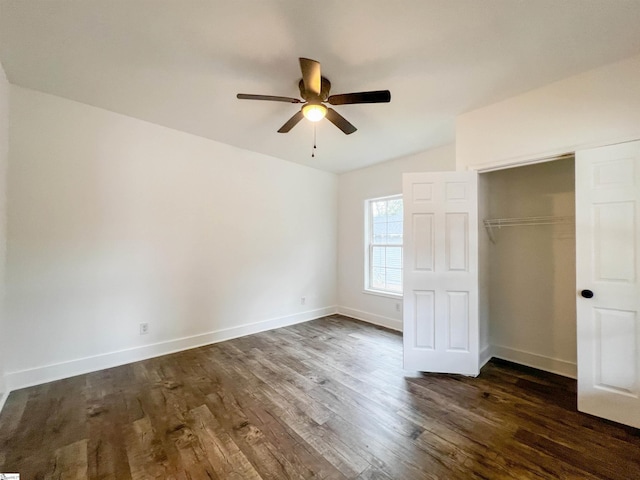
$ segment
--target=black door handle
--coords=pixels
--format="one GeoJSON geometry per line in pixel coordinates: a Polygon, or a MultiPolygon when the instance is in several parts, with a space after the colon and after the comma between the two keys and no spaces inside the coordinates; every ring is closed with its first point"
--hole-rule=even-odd
{"type": "Polygon", "coordinates": [[[587,289],[580,291],[581,296],[585,298],[592,298],[594,295],[593,291],[587,289]]]}

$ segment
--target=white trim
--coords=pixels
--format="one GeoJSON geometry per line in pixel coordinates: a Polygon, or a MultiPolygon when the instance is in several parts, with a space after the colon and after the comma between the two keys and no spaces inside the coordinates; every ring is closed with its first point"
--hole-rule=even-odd
{"type": "Polygon", "coordinates": [[[363,311],[342,306],[337,306],[337,313],[359,320],[376,325],[388,328],[397,331],[402,332],[403,325],[402,320],[395,319],[368,312],[363,311]]]}
{"type": "Polygon", "coordinates": [[[532,353],[497,345],[492,345],[491,350],[492,356],[498,358],[545,371],[556,374],[575,379],[577,378],[577,367],[576,363],[532,353]]]}
{"type": "Polygon", "coordinates": [[[535,164],[555,160],[572,155],[575,151],[630,142],[638,140],[638,136],[635,134],[592,142],[585,142],[543,152],[533,153],[520,156],[504,158],[500,160],[493,160],[480,164],[468,165],[464,167],[467,170],[475,170],[482,173],[535,164]]]}
{"type": "Polygon", "coordinates": [[[381,201],[397,199],[401,199],[403,198],[403,194],[401,191],[400,193],[396,193],[380,197],[375,197],[364,200],[367,202],[376,201],[381,201]]]}
{"type": "Polygon", "coordinates": [[[479,370],[481,370],[491,359],[494,355],[493,354],[493,350],[491,345],[487,345],[480,351],[479,360],[479,370]]]}
{"type": "Polygon", "coordinates": [[[0,395],[0,412],[2,412],[2,410],[10,393],[8,389],[1,397],[0,395]]]}
{"type": "Polygon", "coordinates": [[[5,377],[8,392],[14,390],[104,369],[215,343],[312,320],[337,313],[337,309],[334,305],[322,308],[234,327],[142,346],[73,360],[14,372],[8,372],[5,377]]]}
{"type": "Polygon", "coordinates": [[[498,162],[492,162],[488,164],[474,166],[470,166],[467,170],[475,170],[479,173],[487,173],[521,167],[534,165],[564,159],[573,158],[576,154],[564,152],[566,153],[561,153],[537,157],[526,157],[522,159],[517,159],[512,161],[498,162]]]}
{"type": "Polygon", "coordinates": [[[364,289],[362,293],[366,294],[395,299],[396,300],[402,301],[403,297],[403,293],[394,293],[383,291],[376,290],[364,289]]]}

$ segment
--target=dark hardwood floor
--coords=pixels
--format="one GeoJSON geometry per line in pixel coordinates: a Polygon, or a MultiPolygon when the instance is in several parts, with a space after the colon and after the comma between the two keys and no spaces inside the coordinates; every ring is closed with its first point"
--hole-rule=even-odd
{"type": "Polygon", "coordinates": [[[640,432],[576,412],[575,381],[500,361],[491,361],[477,378],[408,372],[401,370],[401,335],[336,315],[302,324],[12,392],[0,417],[0,472],[20,472],[25,479],[309,479],[403,480],[408,479],[640,479],[640,432]]]}

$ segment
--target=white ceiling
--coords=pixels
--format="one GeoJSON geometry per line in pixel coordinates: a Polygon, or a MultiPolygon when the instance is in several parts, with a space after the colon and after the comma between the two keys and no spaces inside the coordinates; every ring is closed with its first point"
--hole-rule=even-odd
{"type": "Polygon", "coordinates": [[[247,149],[330,171],[343,172],[453,142],[456,115],[551,82],[611,62],[640,53],[640,0],[320,0],[211,0],[207,1],[117,0],[1,0],[0,5],[0,59],[11,83],[43,91],[247,149]],[[389,88],[393,97],[390,104],[349,105],[334,107],[359,129],[348,137],[326,120],[317,125],[317,156],[312,160],[313,126],[304,120],[286,135],[276,131],[300,106],[285,103],[236,100],[236,92],[298,97],[299,56],[320,60],[323,74],[332,81],[332,94],[389,88]]]}

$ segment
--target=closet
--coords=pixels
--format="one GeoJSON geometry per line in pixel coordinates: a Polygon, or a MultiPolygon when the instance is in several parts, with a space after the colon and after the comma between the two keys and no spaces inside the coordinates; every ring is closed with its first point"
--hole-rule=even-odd
{"type": "Polygon", "coordinates": [[[479,174],[485,210],[479,222],[481,229],[479,241],[487,249],[483,263],[488,315],[488,342],[491,355],[497,357],[572,377],[576,377],[576,310],[575,189],[574,158],[572,156],[552,161],[479,174]]]}
{"type": "Polygon", "coordinates": [[[578,379],[578,410],[640,428],[640,217],[640,140],[580,150],[573,155],[536,164],[492,171],[423,172],[403,174],[404,226],[404,284],[403,337],[405,369],[477,375],[483,363],[494,356],[578,379]]]}

